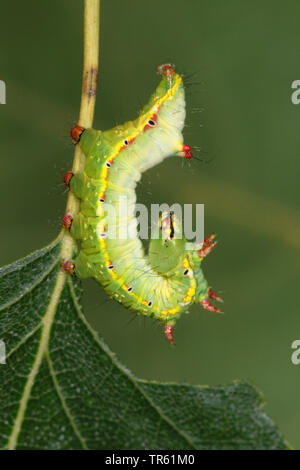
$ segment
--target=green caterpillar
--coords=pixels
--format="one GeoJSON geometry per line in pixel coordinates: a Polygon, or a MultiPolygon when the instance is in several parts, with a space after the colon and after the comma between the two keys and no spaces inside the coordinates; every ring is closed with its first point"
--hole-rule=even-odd
{"type": "Polygon", "coordinates": [[[162,76],[162,80],[146,106],[141,111],[138,118],[104,132],[75,126],[71,131],[72,140],[79,145],[86,157],[84,173],[67,173],[64,179],[67,186],[80,201],[80,213],[73,219],[72,214],[67,214],[64,219],[64,226],[80,244],[80,251],[74,263],[65,260],[63,267],[66,271],[74,273],[80,278],[93,277],[105,290],[109,296],[138,314],[157,319],[163,323],[166,337],[173,345],[173,326],[182,313],[193,303],[199,303],[207,310],[221,312],[208,299],[222,300],[209,288],[201,269],[201,261],[211,251],[215,244],[213,235],[206,239],[201,246],[196,246],[191,250],[187,248],[185,239],[176,237],[178,221],[172,212],[162,214],[159,220],[159,237],[150,240],[148,257],[144,252],[141,240],[138,238],[136,229],[137,223],[134,213],[136,199],[135,188],[143,172],[162,161],[168,156],[175,155],[188,159],[192,157],[189,146],[183,144],[182,130],[185,118],[185,99],[182,79],[169,64],[158,66],[158,71],[162,76]],[[111,204],[116,210],[120,209],[120,196],[126,197],[128,202],[128,211],[126,216],[119,215],[112,217],[105,209],[105,204],[111,204]],[[132,238],[110,237],[109,232],[116,226],[131,227],[132,238]]]}

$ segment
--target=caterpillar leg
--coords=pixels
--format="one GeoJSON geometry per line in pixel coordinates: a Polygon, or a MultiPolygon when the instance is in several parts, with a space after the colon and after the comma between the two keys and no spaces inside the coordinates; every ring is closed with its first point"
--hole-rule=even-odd
{"type": "Polygon", "coordinates": [[[173,326],[169,325],[165,325],[164,328],[164,333],[166,338],[172,346],[174,344],[173,333],[173,326]]]}
{"type": "Polygon", "coordinates": [[[83,259],[84,257],[85,256],[80,253],[75,262],[68,260],[62,260],[61,265],[61,269],[65,272],[72,276],[75,276],[81,279],[91,277],[91,274],[90,269],[92,268],[91,264],[87,263],[86,259],[83,259]]]}
{"type": "MultiPolygon", "coordinates": [[[[86,255],[82,250],[80,252],[76,259],[75,263],[69,260],[63,260],[61,264],[61,268],[66,272],[71,275],[75,275],[80,278],[87,278],[92,276],[93,272],[93,263],[90,256],[86,255]]],[[[63,219],[63,225],[65,229],[69,231],[74,239],[78,239],[82,240],[86,239],[86,237],[90,238],[89,234],[92,230],[88,223],[89,219],[86,219],[80,212],[74,219],[71,213],[66,213],[63,219]]],[[[90,251],[93,252],[94,239],[91,242],[91,247],[90,251]]],[[[97,224],[100,218],[93,218],[94,223],[97,224]]]]}
{"type": "Polygon", "coordinates": [[[84,217],[79,213],[74,219],[70,212],[67,212],[64,217],[62,223],[63,227],[70,232],[71,232],[73,238],[77,239],[81,239],[84,232],[84,222],[85,224],[84,217]]]}
{"type": "Polygon", "coordinates": [[[85,129],[85,128],[82,127],[78,125],[77,125],[73,127],[70,132],[70,135],[74,144],[77,144],[79,142],[81,135],[85,129]]]}
{"type": "Polygon", "coordinates": [[[70,189],[70,181],[73,176],[73,172],[70,171],[68,172],[64,175],[63,180],[65,185],[68,190],[70,189]]]}
{"type": "Polygon", "coordinates": [[[76,259],[75,264],[73,261],[67,260],[62,260],[61,265],[61,269],[65,272],[73,276],[75,276],[81,279],[91,277],[91,271],[93,268],[92,264],[89,262],[88,257],[81,252],[80,253],[76,259]]]}
{"type": "Polygon", "coordinates": [[[71,191],[77,198],[82,199],[86,197],[87,193],[87,177],[83,174],[85,173],[78,173],[74,174],[74,173],[70,171],[65,174],[63,178],[64,183],[67,189],[71,191]]]}
{"type": "Polygon", "coordinates": [[[69,231],[70,231],[72,225],[73,219],[71,213],[66,213],[63,219],[62,224],[65,229],[69,231]]]}
{"type": "Polygon", "coordinates": [[[74,274],[75,276],[75,265],[72,261],[68,260],[62,260],[61,265],[61,269],[67,273],[73,276],[74,274]]]}
{"type": "Polygon", "coordinates": [[[87,230],[86,224],[87,225],[85,217],[80,213],[74,218],[70,212],[69,212],[67,213],[66,213],[63,219],[62,224],[65,229],[71,232],[71,235],[76,239],[82,239],[87,230]]]}
{"type": "Polygon", "coordinates": [[[71,213],[66,213],[63,219],[63,225],[65,229],[70,231],[72,236],[76,239],[80,239],[82,238],[84,233],[85,233],[85,220],[81,213],[79,213],[74,219],[71,213]]]}

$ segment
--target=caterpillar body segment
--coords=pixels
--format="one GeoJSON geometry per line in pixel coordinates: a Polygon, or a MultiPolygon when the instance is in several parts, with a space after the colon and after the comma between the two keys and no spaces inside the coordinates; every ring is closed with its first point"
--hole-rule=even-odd
{"type": "Polygon", "coordinates": [[[210,290],[201,268],[202,261],[212,243],[212,239],[206,239],[201,247],[194,250],[186,250],[186,239],[176,236],[177,220],[173,213],[162,213],[159,222],[159,237],[150,240],[148,256],[146,255],[141,241],[138,236],[135,214],[136,195],[135,188],[143,172],[173,155],[183,158],[192,158],[190,147],[183,144],[182,131],[186,114],[183,82],[181,78],[169,64],[158,67],[158,71],[162,76],[162,80],[148,102],[141,111],[137,119],[125,123],[107,131],[99,131],[75,126],[71,132],[71,137],[80,147],[86,157],[84,173],[69,174],[64,177],[68,187],[80,201],[80,211],[74,219],[65,216],[65,226],[80,243],[80,251],[75,262],[75,274],[81,278],[92,277],[102,286],[109,296],[136,313],[160,320],[163,324],[166,337],[173,345],[173,326],[182,313],[193,303],[201,303],[206,309],[210,290]]]}

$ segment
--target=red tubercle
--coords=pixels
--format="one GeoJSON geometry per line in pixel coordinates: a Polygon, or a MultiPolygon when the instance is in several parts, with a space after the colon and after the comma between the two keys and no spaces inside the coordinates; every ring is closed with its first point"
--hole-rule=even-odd
{"type": "Polygon", "coordinates": [[[64,216],[62,224],[63,226],[66,230],[70,230],[72,224],[73,218],[71,214],[69,213],[68,213],[64,216]]]}
{"type": "Polygon", "coordinates": [[[198,255],[200,258],[204,258],[210,254],[214,247],[215,247],[217,242],[213,242],[213,243],[207,246],[202,247],[198,252],[198,255]]]}
{"type": "Polygon", "coordinates": [[[193,158],[193,154],[190,152],[191,148],[189,145],[182,145],[183,158],[188,159],[189,159],[193,158]]]}
{"type": "Polygon", "coordinates": [[[204,239],[203,246],[202,248],[209,246],[214,239],[216,238],[216,234],[212,233],[214,234],[212,234],[208,237],[204,239]]]}
{"type": "Polygon", "coordinates": [[[157,67],[157,73],[163,76],[163,77],[170,78],[175,74],[175,72],[171,64],[162,64],[157,67]]]}
{"type": "Polygon", "coordinates": [[[199,258],[204,258],[209,255],[218,242],[216,242],[212,241],[215,239],[216,235],[214,234],[212,234],[204,240],[202,247],[199,251],[198,249],[198,254],[199,258]]]}
{"type": "Polygon", "coordinates": [[[72,139],[75,144],[78,143],[82,134],[85,129],[85,128],[78,125],[77,125],[73,127],[70,132],[70,135],[72,139]]]}
{"type": "Polygon", "coordinates": [[[200,303],[204,309],[209,311],[212,312],[218,313],[222,313],[220,309],[211,304],[208,299],[206,299],[201,302],[200,303]]]}
{"type": "Polygon", "coordinates": [[[185,159],[189,159],[193,158],[193,154],[190,152],[184,152],[184,154],[183,158],[185,159]]]}
{"type": "Polygon", "coordinates": [[[165,325],[164,329],[164,333],[166,338],[172,346],[174,344],[173,333],[173,327],[169,325],[165,325]]]}
{"type": "Polygon", "coordinates": [[[64,183],[67,189],[69,190],[70,188],[69,183],[70,185],[70,181],[73,176],[73,172],[70,171],[70,172],[65,173],[64,177],[63,178],[64,183]]]}
{"type": "Polygon", "coordinates": [[[105,201],[105,193],[102,193],[99,198],[99,202],[104,203],[105,201]]]}
{"type": "Polygon", "coordinates": [[[73,276],[74,274],[75,276],[75,266],[73,262],[68,260],[63,260],[61,263],[61,269],[65,272],[73,276]]]}
{"type": "Polygon", "coordinates": [[[208,294],[209,298],[210,298],[219,302],[223,303],[223,299],[214,292],[213,293],[212,289],[209,289],[208,294]]]}

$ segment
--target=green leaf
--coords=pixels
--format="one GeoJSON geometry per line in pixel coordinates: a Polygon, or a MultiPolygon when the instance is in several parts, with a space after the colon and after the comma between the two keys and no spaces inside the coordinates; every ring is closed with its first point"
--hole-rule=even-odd
{"type": "Polygon", "coordinates": [[[208,387],[171,383],[163,384],[137,379],[122,365],[86,321],[80,306],[81,290],[79,282],[60,270],[62,240],[61,236],[50,245],[0,270],[0,337],[6,344],[6,364],[0,364],[0,447],[14,449],[232,449],[285,449],[287,445],[273,423],[261,410],[262,398],[259,392],[246,381],[236,382],[228,386],[208,387]]]}

